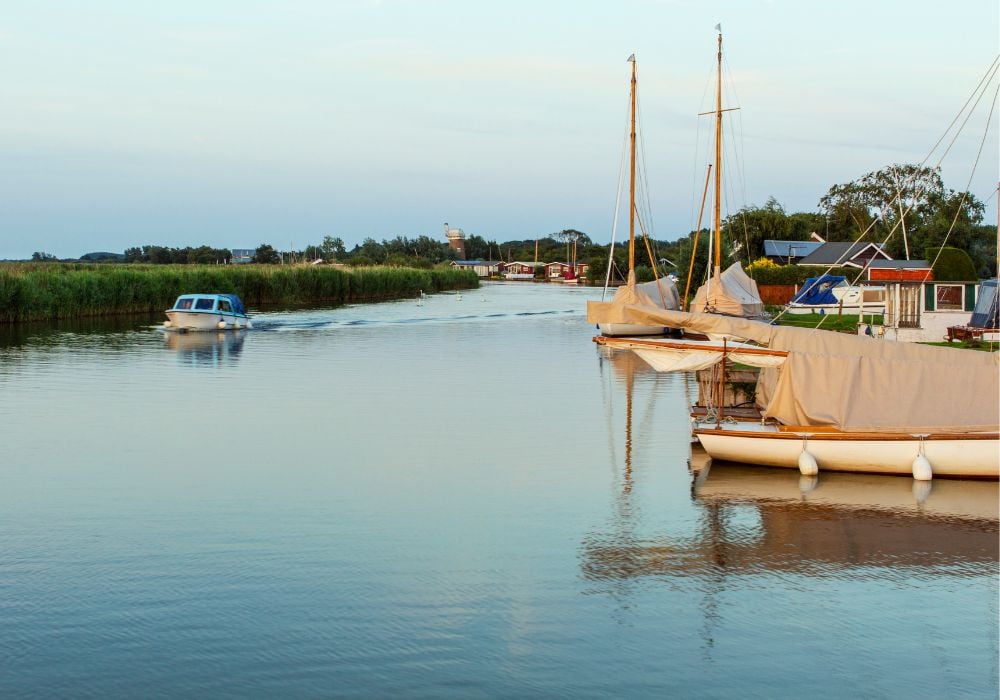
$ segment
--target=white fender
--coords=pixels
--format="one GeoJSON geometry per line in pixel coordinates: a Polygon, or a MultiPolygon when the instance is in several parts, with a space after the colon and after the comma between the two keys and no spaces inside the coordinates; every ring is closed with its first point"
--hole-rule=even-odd
{"type": "Polygon", "coordinates": [[[933,476],[933,472],[931,464],[924,454],[920,453],[914,458],[912,465],[912,471],[914,479],[921,481],[930,481],[933,476]]]}
{"type": "Polygon", "coordinates": [[[818,472],[818,465],[816,460],[812,454],[807,450],[803,449],[798,458],[798,465],[800,472],[803,476],[815,476],[818,472]]]}

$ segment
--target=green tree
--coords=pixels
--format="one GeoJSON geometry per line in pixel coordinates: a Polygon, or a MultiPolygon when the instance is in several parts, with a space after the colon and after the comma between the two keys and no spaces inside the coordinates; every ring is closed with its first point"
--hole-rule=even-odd
{"type": "Polygon", "coordinates": [[[731,253],[738,251],[738,257],[748,262],[764,256],[764,240],[789,240],[791,229],[791,223],[782,205],[773,197],[769,197],[763,206],[746,206],[723,222],[723,239],[729,243],[731,253]]]}
{"type": "Polygon", "coordinates": [[[887,241],[887,253],[896,258],[917,258],[928,247],[947,245],[965,249],[976,254],[972,261],[978,269],[988,270],[995,259],[995,241],[990,256],[988,252],[990,248],[977,229],[983,217],[985,207],[970,193],[951,190],[944,186],[939,169],[907,164],[896,164],[867,174],[852,182],[833,186],[820,200],[819,205],[827,214],[839,240],[853,240],[870,227],[871,231],[864,240],[876,242],[887,241]]]}
{"type": "Polygon", "coordinates": [[[267,264],[276,264],[280,262],[280,256],[276,250],[269,244],[261,244],[256,248],[254,258],[254,263],[267,264]]]}
{"type": "Polygon", "coordinates": [[[355,248],[355,252],[370,260],[377,262],[381,262],[385,260],[387,256],[386,247],[370,237],[365,238],[360,246],[355,248]]]}
{"type": "Polygon", "coordinates": [[[346,253],[344,242],[341,237],[333,237],[329,235],[325,236],[321,245],[322,255],[325,260],[330,260],[344,257],[346,253]]]}

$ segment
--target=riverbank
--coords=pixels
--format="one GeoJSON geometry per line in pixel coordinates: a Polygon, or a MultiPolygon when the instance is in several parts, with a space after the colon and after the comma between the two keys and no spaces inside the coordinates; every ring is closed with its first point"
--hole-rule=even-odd
{"type": "Polygon", "coordinates": [[[416,296],[421,292],[476,288],[479,282],[474,273],[449,268],[421,269],[377,266],[345,269],[323,266],[220,265],[116,265],[102,264],[17,263],[0,265],[0,323],[158,312],[170,306],[179,294],[193,292],[237,293],[250,307],[265,304],[338,304],[383,301],[416,296]]]}

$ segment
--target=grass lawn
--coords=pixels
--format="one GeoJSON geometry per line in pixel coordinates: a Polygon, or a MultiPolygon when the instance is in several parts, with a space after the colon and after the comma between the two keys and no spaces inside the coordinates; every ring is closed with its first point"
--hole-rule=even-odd
{"type": "MultiPolygon", "coordinates": [[[[859,320],[859,315],[844,314],[839,316],[835,314],[804,314],[798,315],[786,313],[776,320],[779,325],[812,328],[818,327],[826,330],[856,332],[859,320]]],[[[866,314],[863,320],[867,323],[882,324],[882,315],[872,316],[866,314]]]]}

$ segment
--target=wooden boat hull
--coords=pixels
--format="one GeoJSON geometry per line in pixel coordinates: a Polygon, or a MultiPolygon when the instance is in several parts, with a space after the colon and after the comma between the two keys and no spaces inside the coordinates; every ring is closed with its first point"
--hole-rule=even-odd
{"type": "Polygon", "coordinates": [[[236,314],[226,313],[216,311],[206,312],[166,310],[166,314],[169,320],[163,324],[167,330],[202,331],[231,330],[252,328],[252,323],[248,317],[236,314]]]}
{"type": "MultiPolygon", "coordinates": [[[[836,471],[881,474],[913,475],[913,460],[920,451],[920,440],[908,434],[840,433],[820,433],[806,437],[806,448],[815,459],[820,471],[836,471]]],[[[712,459],[755,465],[796,468],[803,449],[803,434],[793,432],[696,428],[693,432],[712,459]]],[[[962,435],[935,434],[923,439],[924,453],[935,477],[1000,479],[1000,436],[996,433],[975,433],[962,435]]]]}
{"type": "Polygon", "coordinates": [[[662,336],[668,334],[673,330],[667,327],[625,323],[601,323],[598,327],[603,336],[609,336],[620,337],[629,336],[662,336]]]}

